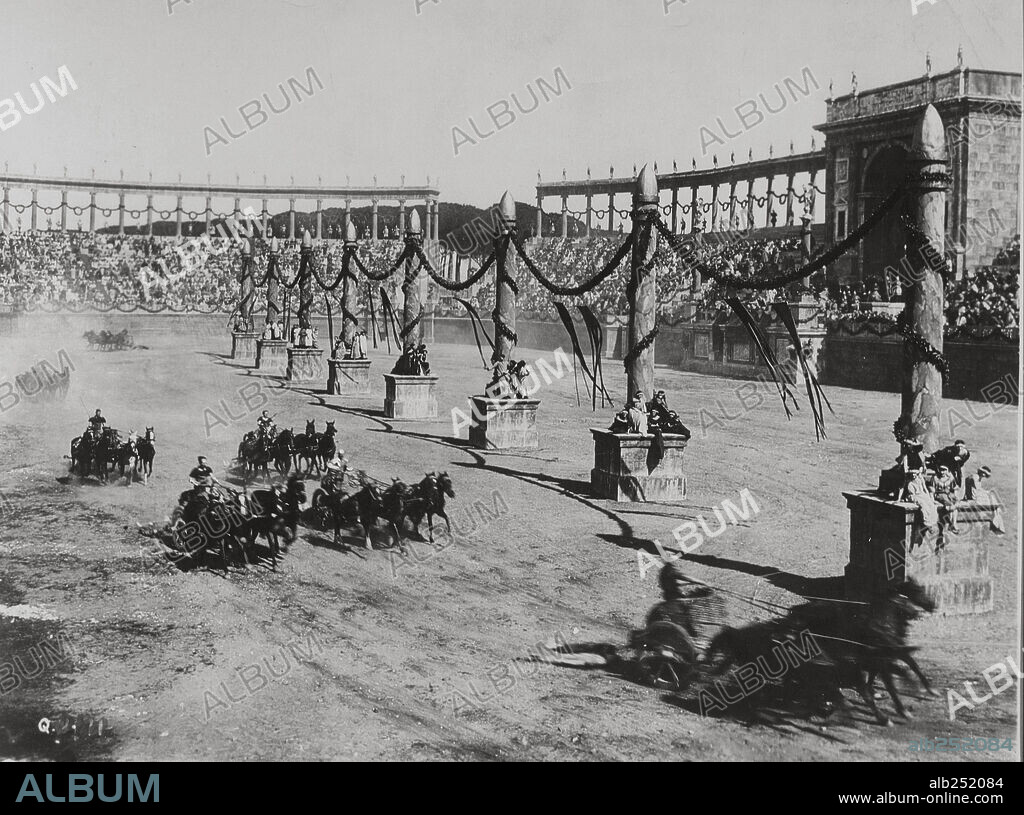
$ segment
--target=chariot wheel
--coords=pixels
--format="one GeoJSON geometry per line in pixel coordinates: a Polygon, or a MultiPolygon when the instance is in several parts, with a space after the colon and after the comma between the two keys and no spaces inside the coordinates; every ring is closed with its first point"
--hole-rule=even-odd
{"type": "Polygon", "coordinates": [[[677,692],[684,688],[699,659],[699,650],[688,632],[680,626],[669,621],[660,621],[650,625],[641,635],[639,642],[642,652],[638,665],[640,677],[645,683],[656,688],[677,692]]]}

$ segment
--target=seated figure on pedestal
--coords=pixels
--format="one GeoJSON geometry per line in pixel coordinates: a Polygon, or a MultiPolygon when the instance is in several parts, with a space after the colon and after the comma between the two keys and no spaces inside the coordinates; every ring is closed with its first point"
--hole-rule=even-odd
{"type": "Polygon", "coordinates": [[[406,346],[401,357],[397,361],[392,372],[393,375],[416,376],[425,376],[430,374],[430,367],[426,360],[427,349],[425,344],[421,344],[417,347],[412,345],[406,346]]]}
{"type": "Polygon", "coordinates": [[[958,532],[957,525],[957,506],[962,497],[961,489],[957,484],[950,467],[946,464],[941,464],[932,483],[932,492],[934,499],[940,510],[940,523],[954,533],[958,532]]]}
{"type": "Polygon", "coordinates": [[[629,405],[616,415],[610,428],[611,432],[648,435],[648,416],[642,391],[637,391],[629,405]]]}
{"type": "Polygon", "coordinates": [[[677,413],[668,409],[665,391],[661,390],[655,392],[654,398],[646,405],[650,426],[658,428],[663,433],[682,435],[688,440],[691,434],[688,428],[682,424],[677,413]]]}
{"type": "Polygon", "coordinates": [[[920,508],[925,535],[921,539],[922,546],[928,540],[937,539],[939,528],[939,516],[938,507],[935,500],[929,491],[924,478],[924,471],[920,469],[914,469],[907,472],[905,479],[905,485],[899,499],[906,502],[915,504],[920,508]]]}

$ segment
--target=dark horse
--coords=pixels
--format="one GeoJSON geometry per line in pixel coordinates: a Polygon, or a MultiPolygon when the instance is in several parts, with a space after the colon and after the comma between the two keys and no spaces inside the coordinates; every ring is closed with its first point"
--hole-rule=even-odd
{"type": "Polygon", "coordinates": [[[884,594],[867,602],[815,600],[793,608],[783,620],[723,631],[712,643],[707,655],[709,659],[722,652],[730,664],[746,664],[768,649],[768,639],[794,638],[798,632],[810,634],[820,654],[800,665],[786,677],[788,684],[801,686],[815,692],[824,691],[827,701],[837,707],[847,706],[841,691],[842,686],[853,686],[881,724],[892,726],[891,720],[879,710],[873,695],[874,679],[880,675],[899,716],[910,719],[892,679],[901,661],[911,669],[929,694],[936,695],[912,654],[917,649],[908,645],[909,624],[925,611],[934,611],[935,604],[920,584],[911,579],[893,586],[884,594]]]}
{"type": "Polygon", "coordinates": [[[70,468],[73,473],[77,470],[78,474],[84,476],[88,475],[91,469],[93,455],[96,441],[91,432],[87,433],[72,440],[71,445],[71,463],[70,468]]]}
{"type": "Polygon", "coordinates": [[[213,550],[219,550],[225,574],[229,567],[228,550],[232,545],[241,551],[243,558],[247,559],[245,543],[250,532],[250,521],[241,502],[241,494],[233,492],[212,496],[186,490],[179,498],[179,509],[171,524],[172,538],[176,549],[193,559],[213,550]]]}
{"type": "Polygon", "coordinates": [[[309,420],[306,424],[306,432],[295,437],[296,469],[301,471],[301,461],[306,460],[306,474],[315,466],[319,474],[336,452],[337,448],[335,440],[337,433],[334,421],[327,421],[325,432],[321,434],[315,431],[315,421],[309,420]]]}
{"type": "Polygon", "coordinates": [[[272,444],[263,436],[253,431],[249,431],[244,436],[238,448],[237,459],[243,463],[246,476],[262,474],[269,479],[269,463],[273,459],[272,444]]]}
{"type": "Polygon", "coordinates": [[[407,503],[407,516],[412,523],[414,531],[419,535],[419,523],[427,516],[429,540],[433,544],[433,519],[436,514],[445,520],[449,536],[451,532],[451,523],[445,511],[445,503],[446,497],[455,498],[452,482],[447,472],[443,472],[439,475],[435,472],[426,474],[425,478],[412,488],[412,496],[407,503]]]}
{"type": "Polygon", "coordinates": [[[340,543],[342,526],[359,524],[363,529],[366,549],[373,549],[370,537],[370,530],[378,520],[384,520],[392,530],[395,542],[404,554],[405,550],[401,532],[401,523],[407,511],[407,503],[411,497],[411,489],[405,484],[397,480],[383,492],[375,484],[367,483],[358,491],[353,494],[336,493],[321,493],[320,506],[329,512],[333,519],[335,545],[340,543]]]}
{"type": "Polygon", "coordinates": [[[155,456],[155,431],[153,427],[147,427],[144,437],[138,440],[137,447],[136,469],[143,477],[144,483],[148,484],[148,477],[153,473],[153,463],[155,456]]]}
{"type": "Polygon", "coordinates": [[[280,432],[275,440],[271,450],[275,468],[281,475],[286,475],[291,471],[293,457],[295,453],[294,434],[291,429],[285,429],[280,432]]]}
{"type": "Polygon", "coordinates": [[[267,540],[270,548],[272,567],[275,571],[280,551],[279,538],[283,538],[286,547],[296,540],[299,515],[306,500],[305,484],[298,474],[292,474],[283,490],[279,485],[273,488],[253,491],[249,496],[249,505],[251,516],[248,522],[249,545],[255,545],[257,538],[262,534],[267,540]]]}

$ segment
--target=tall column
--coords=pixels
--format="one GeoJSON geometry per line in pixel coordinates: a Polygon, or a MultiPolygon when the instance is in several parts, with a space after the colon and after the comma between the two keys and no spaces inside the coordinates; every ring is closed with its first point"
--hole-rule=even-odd
{"type": "MultiPolygon", "coordinates": [[[[403,356],[407,356],[409,351],[417,349],[422,342],[423,330],[421,317],[422,305],[421,288],[419,284],[420,262],[414,255],[405,262],[405,277],[402,285],[403,301],[403,314],[401,336],[403,347],[403,356]]],[[[404,238],[407,245],[422,245],[421,221],[418,210],[414,208],[409,219],[409,226],[404,238]]]]}
{"type": "Polygon", "coordinates": [[[377,241],[379,236],[378,225],[379,220],[378,217],[378,203],[377,199],[372,199],[372,217],[371,240],[377,241]]]}
{"type": "Polygon", "coordinates": [[[674,234],[678,234],[678,187],[672,187],[671,212],[671,229],[674,234]]]}
{"type": "Polygon", "coordinates": [[[261,226],[261,234],[265,239],[267,235],[269,218],[268,203],[267,199],[262,199],[261,226]]]}
{"type": "MultiPolygon", "coordinates": [[[[502,381],[514,347],[517,308],[515,291],[518,257],[514,248],[509,243],[507,252],[499,253],[497,258],[498,266],[496,273],[494,322],[495,345],[491,360],[494,367],[492,382],[502,381]]],[[[505,236],[516,227],[515,201],[507,190],[502,197],[498,207],[502,231],[496,238],[496,248],[505,236]]]]}
{"type": "Polygon", "coordinates": [[[322,200],[318,199],[316,202],[316,236],[318,240],[323,240],[324,236],[323,232],[322,213],[322,200]]]}
{"type": "Polygon", "coordinates": [[[288,236],[289,240],[295,240],[295,199],[289,199],[289,227],[288,236]]]}
{"type": "Polygon", "coordinates": [[[342,308],[343,322],[341,339],[345,350],[351,350],[353,341],[358,330],[358,319],[356,315],[358,307],[358,281],[355,254],[358,247],[356,229],[350,221],[346,226],[345,244],[343,257],[345,265],[345,274],[342,285],[342,308]]]}
{"type": "Polygon", "coordinates": [[[718,219],[719,215],[718,196],[719,184],[717,183],[713,185],[712,196],[711,212],[710,225],[710,232],[718,232],[718,219]]]}
{"type": "MultiPolygon", "coordinates": [[[[948,183],[945,134],[940,116],[932,105],[928,105],[916,128],[912,147],[907,159],[910,203],[914,223],[921,236],[908,235],[907,257],[914,269],[913,283],[906,291],[910,327],[941,353],[943,348],[944,297],[943,280],[945,202],[948,183]],[[934,264],[927,261],[924,251],[910,251],[924,248],[925,239],[930,246],[934,264]]],[[[910,436],[918,438],[928,453],[937,447],[940,430],[939,415],[943,389],[942,373],[909,343],[905,343],[902,394],[902,420],[910,436]]]]}
{"type": "Polygon", "coordinates": [[[346,233],[348,235],[349,228],[352,224],[351,215],[351,199],[345,199],[344,218],[344,225],[346,233]]]}
{"type": "Polygon", "coordinates": [[[766,206],[765,219],[765,227],[771,227],[771,215],[774,209],[773,184],[774,176],[768,176],[767,181],[766,206]]]}
{"type": "Polygon", "coordinates": [[[730,184],[729,213],[729,219],[727,227],[727,230],[732,231],[735,225],[735,212],[737,200],[736,197],[736,192],[737,182],[733,180],[730,184]]]}
{"type": "Polygon", "coordinates": [[[433,202],[434,214],[432,222],[432,238],[436,243],[439,239],[440,206],[439,201],[435,198],[433,202]]]}
{"type": "Polygon", "coordinates": [[[151,194],[147,196],[147,235],[152,236],[153,232],[153,197],[151,194]]]}
{"type": "Polygon", "coordinates": [[[648,228],[649,219],[657,214],[659,197],[657,177],[646,164],[638,176],[633,195],[633,224],[634,244],[632,248],[628,328],[629,348],[627,355],[627,405],[637,391],[642,391],[645,401],[653,398],[655,345],[653,341],[637,353],[633,352],[655,330],[657,314],[656,272],[653,267],[645,271],[657,249],[658,234],[655,228],[648,228]]]}
{"type": "Polygon", "coordinates": [[[5,185],[3,189],[3,223],[2,225],[4,230],[10,230],[10,221],[9,212],[10,206],[9,195],[10,191],[8,186],[5,185]]]}
{"type": "Polygon", "coordinates": [[[614,193],[609,193],[608,214],[608,231],[613,233],[614,229],[615,203],[615,197],[614,193]]]}
{"type": "Polygon", "coordinates": [[[750,178],[747,183],[747,208],[745,229],[754,229],[754,179],[750,178]]]}
{"type": "Polygon", "coordinates": [[[400,234],[404,236],[406,229],[406,200],[399,200],[399,221],[398,225],[400,234]]]}
{"type": "Polygon", "coordinates": [[[68,193],[66,189],[62,190],[61,199],[61,231],[67,231],[68,193]]]}
{"type": "Polygon", "coordinates": [[[313,261],[313,247],[312,238],[308,229],[304,233],[300,250],[300,269],[301,279],[299,283],[299,303],[297,311],[298,324],[300,329],[311,329],[311,314],[313,303],[313,277],[310,265],[313,261]]]}
{"type": "Polygon", "coordinates": [[[698,194],[699,188],[695,186],[691,189],[691,204],[690,208],[691,228],[691,232],[696,232],[698,227],[702,220],[703,213],[698,213],[698,194]]]}
{"type": "Polygon", "coordinates": [[[31,194],[30,229],[34,232],[37,230],[37,212],[38,208],[37,203],[37,189],[32,189],[31,194]]]}
{"type": "Polygon", "coordinates": [[[89,220],[89,229],[90,233],[95,232],[96,210],[96,196],[95,192],[90,192],[90,203],[89,207],[90,211],[89,220]]]}
{"type": "Polygon", "coordinates": [[[245,332],[251,332],[253,328],[252,307],[254,296],[253,263],[253,239],[250,238],[242,241],[241,252],[241,266],[239,279],[240,285],[240,298],[238,308],[238,318],[236,324],[236,329],[245,332]]]}
{"type": "Polygon", "coordinates": [[[119,193],[118,216],[118,235],[125,235],[125,192],[119,193]]]}
{"type": "Polygon", "coordinates": [[[206,198],[205,209],[205,232],[209,235],[211,229],[212,209],[212,200],[209,196],[206,198]]]}
{"type": "Polygon", "coordinates": [[[591,237],[593,203],[592,196],[588,191],[586,198],[586,214],[585,233],[587,238],[591,237]]]}
{"type": "Polygon", "coordinates": [[[536,219],[536,237],[541,238],[543,235],[543,196],[538,193],[536,204],[537,208],[536,219]]]}
{"type": "MultiPolygon", "coordinates": [[[[267,301],[267,308],[265,322],[265,326],[270,326],[282,321],[282,310],[281,305],[280,282],[278,275],[279,261],[279,244],[276,236],[272,236],[270,242],[266,280],[267,291],[266,295],[267,301]]],[[[264,338],[268,338],[270,335],[265,328],[264,338]]]]}
{"type": "Polygon", "coordinates": [[[432,203],[431,199],[427,198],[424,203],[424,220],[423,239],[429,241],[432,235],[432,203]]]}
{"type": "Polygon", "coordinates": [[[795,178],[793,174],[787,175],[787,193],[786,216],[785,224],[787,227],[794,225],[794,188],[795,178]]]}
{"type": "Polygon", "coordinates": [[[561,203],[561,238],[567,238],[568,234],[568,209],[567,196],[563,195],[561,203]]]}
{"type": "Polygon", "coordinates": [[[175,236],[179,238],[181,237],[182,227],[182,210],[183,200],[181,195],[178,195],[176,201],[176,223],[175,236]]]}

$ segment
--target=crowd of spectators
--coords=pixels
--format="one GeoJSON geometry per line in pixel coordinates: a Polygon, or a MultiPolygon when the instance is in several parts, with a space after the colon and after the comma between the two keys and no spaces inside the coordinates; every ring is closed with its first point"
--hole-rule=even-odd
{"type": "MultiPolygon", "coordinates": [[[[29,232],[0,233],[0,304],[55,308],[87,306],[231,312],[238,301],[241,242],[224,237],[177,239],[56,231],[29,232]]],[[[712,313],[722,310],[730,293],[707,273],[709,269],[736,279],[761,279],[791,272],[805,262],[799,238],[721,242],[710,236],[673,252],[663,239],[655,259],[658,311],[670,324],[678,320],[685,304],[695,303],[698,310],[712,313]],[[693,270],[703,269],[699,286],[693,270]]],[[[957,280],[947,280],[946,303],[947,331],[996,330],[1006,333],[1016,330],[1019,312],[1019,235],[998,253],[997,265],[971,270],[957,280]]],[[[576,285],[592,278],[605,268],[625,239],[622,235],[533,241],[527,247],[528,254],[547,279],[558,285],[576,285]]],[[[780,290],[744,292],[743,300],[753,312],[767,311],[773,300],[811,294],[829,318],[869,315],[877,302],[901,297],[881,280],[868,280],[853,286],[829,284],[820,272],[806,289],[799,280],[780,290]]],[[[518,310],[533,317],[554,318],[554,301],[588,304],[597,314],[625,316],[630,262],[628,255],[608,279],[584,294],[556,298],[519,261],[518,310]]],[[[371,274],[379,275],[391,268],[403,248],[402,240],[360,241],[359,257],[371,274]]],[[[320,280],[333,281],[341,270],[342,241],[315,242],[320,280]]],[[[281,276],[293,282],[299,267],[299,241],[279,240],[281,276]]],[[[486,315],[494,306],[494,276],[490,274],[469,293],[460,293],[486,315]]],[[[267,267],[268,243],[258,239],[254,257],[254,274],[261,279],[267,267]]],[[[432,285],[429,299],[456,313],[461,312],[450,295],[432,285]]],[[[383,284],[393,299],[402,279],[400,272],[383,284]]],[[[258,288],[253,310],[265,308],[265,290],[258,288]]],[[[318,312],[324,305],[318,296],[313,307],[318,312]]]]}
{"type": "MultiPolygon", "coordinates": [[[[241,242],[225,237],[174,239],[56,231],[30,232],[0,233],[0,304],[48,308],[97,306],[182,311],[231,311],[238,302],[241,242]]],[[[372,273],[387,271],[401,250],[401,240],[360,244],[359,254],[363,262],[372,273]]],[[[342,241],[324,241],[316,246],[321,279],[332,269],[334,277],[341,270],[342,241]]],[[[280,272],[287,281],[294,280],[299,266],[299,241],[280,241],[280,272]]],[[[260,279],[267,269],[268,244],[259,240],[254,256],[254,274],[260,279]]],[[[263,291],[257,291],[254,307],[258,309],[265,303],[263,291]]]]}

